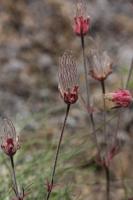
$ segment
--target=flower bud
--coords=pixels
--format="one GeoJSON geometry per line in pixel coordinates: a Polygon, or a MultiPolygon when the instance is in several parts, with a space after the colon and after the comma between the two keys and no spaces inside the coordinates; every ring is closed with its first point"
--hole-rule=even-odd
{"type": "Polygon", "coordinates": [[[80,17],[75,17],[74,20],[74,27],[73,28],[74,32],[77,36],[86,35],[89,29],[90,25],[90,18],[89,17],[85,18],[82,16],[78,16],[80,17]]]}
{"type": "Polygon", "coordinates": [[[128,107],[131,103],[133,100],[133,98],[129,90],[124,89],[120,89],[114,92],[105,94],[105,98],[115,103],[117,106],[122,107],[128,107]]]}
{"type": "Polygon", "coordinates": [[[78,2],[76,6],[76,16],[74,17],[74,21],[73,30],[76,35],[81,36],[82,36],[86,35],[89,30],[90,26],[90,16],[89,18],[86,14],[86,6],[84,1],[82,0],[78,0],[78,2]]]}

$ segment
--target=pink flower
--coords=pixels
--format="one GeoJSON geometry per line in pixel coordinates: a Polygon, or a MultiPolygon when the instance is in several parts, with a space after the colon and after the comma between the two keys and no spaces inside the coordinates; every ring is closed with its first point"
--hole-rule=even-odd
{"type": "Polygon", "coordinates": [[[90,26],[90,17],[86,16],[86,6],[83,1],[84,0],[78,0],[77,6],[76,15],[74,18],[74,24],[73,29],[75,34],[79,36],[81,36],[86,35],[89,30],[90,26]]]}
{"type": "Polygon", "coordinates": [[[117,106],[122,107],[128,107],[131,103],[133,100],[133,98],[129,90],[124,89],[120,89],[114,92],[105,94],[105,98],[107,98],[107,99],[112,101],[112,102],[116,103],[117,106]]]}
{"type": "Polygon", "coordinates": [[[4,119],[3,130],[3,132],[1,136],[1,147],[4,152],[9,156],[13,156],[20,147],[18,137],[16,134],[16,131],[14,126],[12,122],[8,119],[4,119]]]}
{"type": "Polygon", "coordinates": [[[61,96],[66,104],[75,104],[78,99],[78,80],[77,69],[76,62],[74,58],[72,53],[70,51],[66,51],[63,55],[59,60],[59,89],[61,96]]]}

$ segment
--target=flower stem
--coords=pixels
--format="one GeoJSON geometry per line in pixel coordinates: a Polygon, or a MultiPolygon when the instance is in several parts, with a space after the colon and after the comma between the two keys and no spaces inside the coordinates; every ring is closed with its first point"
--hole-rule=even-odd
{"type": "MultiPolygon", "coordinates": [[[[103,128],[103,132],[105,135],[105,142],[109,141],[107,140],[108,138],[107,139],[106,126],[106,110],[105,97],[104,99],[105,95],[105,91],[106,93],[105,86],[105,81],[103,80],[101,80],[101,85],[103,97],[103,125],[104,123],[103,128]]],[[[109,168],[108,166],[104,166],[106,179],[106,200],[110,200],[110,173],[109,168]]],[[[108,148],[108,144],[107,143],[107,148],[108,148]]],[[[108,149],[107,150],[108,153],[108,149]]]]}
{"type": "Polygon", "coordinates": [[[106,182],[106,200],[110,200],[110,172],[109,167],[105,166],[104,165],[105,170],[106,182]]]}
{"type": "Polygon", "coordinates": [[[56,152],[54,163],[52,173],[51,182],[50,183],[51,189],[48,191],[46,199],[47,200],[49,199],[51,194],[54,182],[54,180],[56,169],[58,158],[61,144],[63,136],[64,131],[66,124],[66,123],[68,116],[70,108],[70,104],[67,104],[67,107],[64,121],[60,136],[59,141],[56,152]]]}
{"type": "Polygon", "coordinates": [[[12,177],[13,181],[14,189],[16,196],[18,199],[19,200],[19,194],[18,187],[17,183],[15,170],[14,163],[14,157],[12,156],[10,156],[11,165],[12,169],[12,177]]]}
{"type": "MultiPolygon", "coordinates": [[[[85,52],[84,36],[85,35],[81,34],[81,44],[82,48],[83,60],[84,67],[85,81],[86,90],[87,98],[86,96],[87,100],[87,110],[91,109],[90,106],[90,101],[89,94],[90,88],[89,86],[88,75],[86,63],[85,52]]],[[[100,149],[97,138],[95,124],[92,110],[89,115],[92,127],[92,131],[94,135],[94,138],[98,152],[99,155],[100,153],[100,149]]]]}
{"type": "Polygon", "coordinates": [[[86,63],[85,52],[84,37],[83,33],[82,35],[81,33],[81,44],[82,48],[83,60],[84,67],[85,81],[86,90],[87,98],[87,108],[91,107],[90,106],[89,91],[89,84],[87,76],[88,76],[86,63]]]}
{"type": "Polygon", "coordinates": [[[106,110],[105,97],[104,99],[105,93],[105,81],[103,80],[101,80],[101,84],[103,99],[103,131],[105,135],[105,142],[107,137],[106,132],[106,110]]]}

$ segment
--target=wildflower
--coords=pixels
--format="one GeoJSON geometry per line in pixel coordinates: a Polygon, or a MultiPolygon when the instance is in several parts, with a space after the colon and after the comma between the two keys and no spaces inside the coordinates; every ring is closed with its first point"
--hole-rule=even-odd
{"type": "Polygon", "coordinates": [[[105,94],[105,98],[112,101],[112,102],[117,103],[115,104],[119,107],[128,107],[131,103],[133,100],[133,98],[129,90],[124,89],[120,89],[114,92],[105,94]]]}
{"type": "Polygon", "coordinates": [[[100,81],[104,81],[112,72],[112,63],[110,58],[107,54],[106,52],[101,53],[97,50],[91,50],[89,55],[88,57],[89,69],[89,73],[93,79],[94,78],[96,80],[100,81]]]}
{"type": "Polygon", "coordinates": [[[78,80],[77,69],[76,62],[71,52],[68,51],[63,54],[63,55],[59,60],[59,90],[61,95],[63,99],[66,104],[74,104],[78,99],[78,80]]]}
{"type": "Polygon", "coordinates": [[[16,131],[14,126],[12,122],[8,119],[4,119],[3,134],[2,132],[1,141],[1,147],[4,152],[9,156],[13,156],[20,147],[18,137],[16,134],[16,131]]]}
{"type": "Polygon", "coordinates": [[[81,36],[86,35],[89,29],[90,25],[90,17],[86,16],[86,11],[85,6],[82,0],[79,0],[77,4],[76,16],[74,18],[74,25],[73,27],[74,33],[78,35],[79,36],[81,36]]]}

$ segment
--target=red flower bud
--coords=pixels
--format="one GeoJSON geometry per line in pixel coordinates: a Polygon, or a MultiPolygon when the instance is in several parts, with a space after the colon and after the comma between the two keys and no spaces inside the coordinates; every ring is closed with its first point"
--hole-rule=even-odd
{"type": "Polygon", "coordinates": [[[89,29],[90,25],[90,18],[89,17],[85,18],[82,16],[78,16],[80,17],[75,17],[74,20],[74,25],[73,29],[75,33],[79,36],[84,35],[86,35],[89,29]]]}
{"type": "Polygon", "coordinates": [[[89,18],[86,14],[86,6],[84,1],[82,0],[78,0],[78,2],[76,6],[77,8],[76,12],[76,16],[74,17],[74,21],[73,30],[76,35],[81,36],[86,35],[89,30],[90,24],[90,16],[89,18]]]}
{"type": "Polygon", "coordinates": [[[121,107],[128,107],[131,103],[133,100],[133,98],[129,90],[124,89],[120,89],[114,92],[105,94],[105,98],[112,101],[113,102],[118,106],[121,107]]]}

